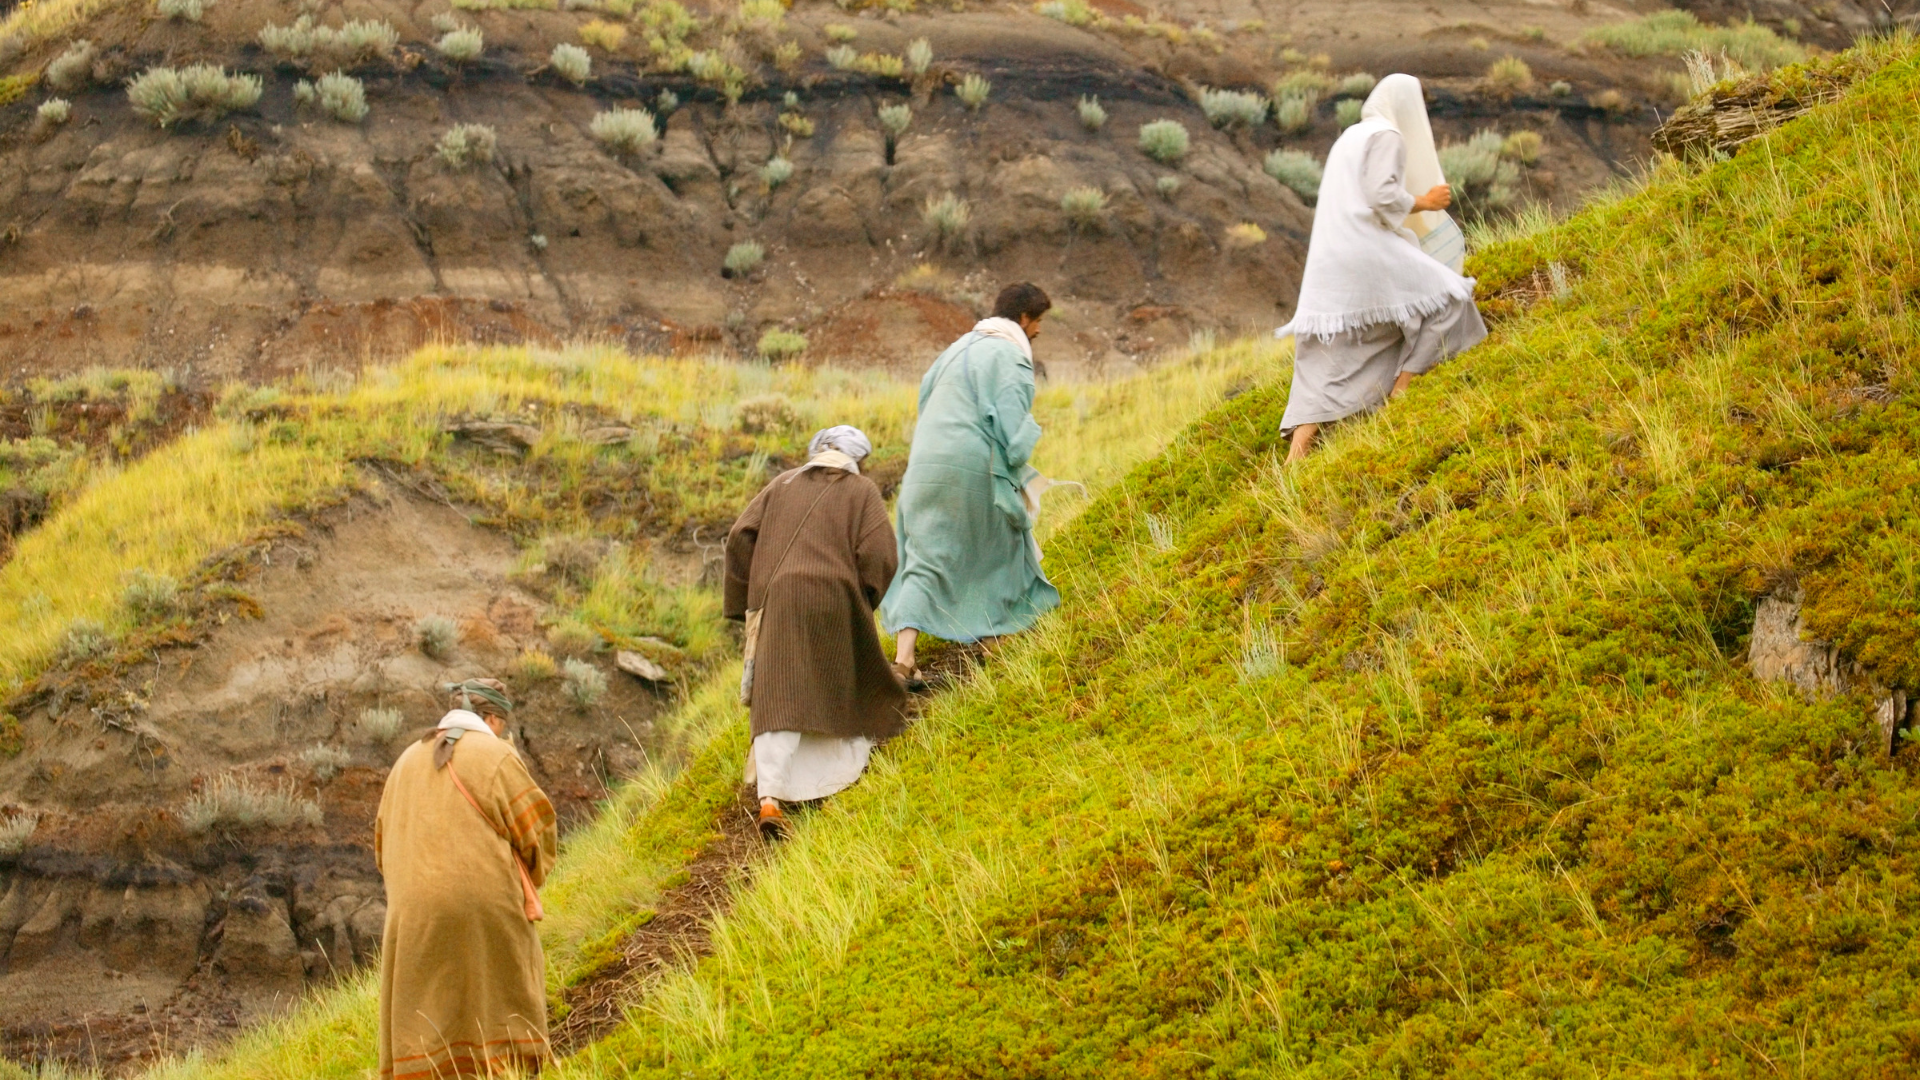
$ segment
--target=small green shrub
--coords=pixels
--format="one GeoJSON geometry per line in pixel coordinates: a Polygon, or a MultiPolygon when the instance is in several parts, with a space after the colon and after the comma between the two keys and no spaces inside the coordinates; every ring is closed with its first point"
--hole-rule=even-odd
{"type": "Polygon", "coordinates": [[[1078,27],[1084,27],[1093,23],[1098,15],[1086,0],[1044,0],[1036,4],[1034,9],[1039,15],[1078,27]]]}
{"type": "Polygon", "coordinates": [[[1077,106],[1078,117],[1083,127],[1090,132],[1098,132],[1103,128],[1108,118],[1107,112],[1100,102],[1097,96],[1082,96],[1079,100],[1077,106]]]}
{"type": "Polygon", "coordinates": [[[68,627],[64,635],[61,652],[63,659],[72,662],[84,661],[104,654],[110,650],[112,643],[104,626],[91,619],[75,619],[68,627]]]}
{"type": "Polygon", "coordinates": [[[925,38],[917,38],[909,43],[905,57],[907,70],[915,76],[924,75],[930,68],[934,55],[930,42],[925,38]]]}
{"type": "Polygon", "coordinates": [[[922,222],[940,243],[948,242],[964,234],[970,222],[971,214],[970,203],[951,192],[947,192],[939,196],[930,196],[922,206],[922,222]]]}
{"type": "Polygon", "coordinates": [[[825,35],[830,42],[837,44],[845,44],[856,40],[859,36],[858,28],[845,24],[833,23],[825,25],[825,35]]]}
{"type": "Polygon", "coordinates": [[[1543,138],[1537,131],[1523,130],[1507,136],[1502,147],[1502,155],[1530,166],[1537,162],[1544,144],[1543,138]]]}
{"type": "Polygon", "coordinates": [[[1108,197],[1101,189],[1091,186],[1078,186],[1067,191],[1061,198],[1061,209],[1071,225],[1077,228],[1091,228],[1099,223],[1108,203],[1108,197]]]}
{"type": "Polygon", "coordinates": [[[55,97],[42,102],[36,110],[36,119],[44,125],[55,126],[65,124],[71,117],[71,104],[65,99],[55,97]]]}
{"type": "Polygon", "coordinates": [[[1215,128],[1237,127],[1249,128],[1264,124],[1272,103],[1267,97],[1253,92],[1217,89],[1203,89],[1200,102],[1203,112],[1215,128]]]}
{"type": "MultiPolygon", "coordinates": [[[[809,345],[807,339],[802,333],[775,328],[765,332],[758,341],[757,349],[760,356],[772,362],[780,362],[796,358],[804,353],[809,345]]],[[[750,421],[748,416],[749,408],[754,402],[742,402],[737,419],[744,430],[749,430],[750,421]]],[[[790,403],[786,408],[787,415],[793,415],[790,403]]],[[[772,428],[762,425],[759,430],[772,430],[772,428]]]]}
{"type": "Polygon", "coordinates": [[[1529,66],[1520,58],[1508,55],[1494,62],[1486,73],[1486,85],[1496,93],[1511,95],[1530,91],[1534,85],[1534,78],[1529,66]]]}
{"type": "Polygon", "coordinates": [[[567,659],[562,666],[562,688],[565,695],[578,708],[585,709],[590,707],[603,697],[609,687],[605,673],[591,663],[577,659],[567,659]]]}
{"type": "Polygon", "coordinates": [[[424,617],[417,621],[414,628],[415,642],[422,653],[437,660],[444,660],[452,654],[458,638],[458,626],[449,618],[437,615],[424,617]]]}
{"type": "Polygon", "coordinates": [[[1139,131],[1138,147],[1153,159],[1164,164],[1176,163],[1185,156],[1190,146],[1189,131],[1180,122],[1169,119],[1160,119],[1142,125],[1139,131]]]}
{"type": "Polygon", "coordinates": [[[122,593],[122,600],[131,615],[139,622],[150,622],[163,619],[173,614],[178,605],[179,591],[178,582],[170,576],[141,569],[131,573],[122,593]]]}
{"type": "Polygon", "coordinates": [[[1377,86],[1377,79],[1369,73],[1357,72],[1340,79],[1335,92],[1338,96],[1364,99],[1377,86]]]}
{"type": "Polygon", "coordinates": [[[517,679],[530,684],[536,684],[550,681],[558,676],[558,663],[550,653],[540,649],[529,649],[521,652],[514,661],[512,671],[517,679]]]}
{"type": "Polygon", "coordinates": [[[791,160],[783,156],[776,156],[768,161],[759,171],[770,192],[777,189],[791,178],[795,168],[791,160]]]}
{"type": "Polygon", "coordinates": [[[1312,126],[1314,109],[1317,104],[1317,99],[1309,96],[1287,96],[1279,99],[1275,110],[1276,122],[1282,131],[1291,134],[1302,132],[1312,126]]]}
{"type": "Polygon", "coordinates": [[[156,11],[164,19],[194,22],[200,22],[207,8],[214,0],[157,0],[156,11]]]}
{"type": "MultiPolygon", "coordinates": [[[[302,15],[289,25],[267,24],[256,36],[263,49],[283,60],[313,61],[316,66],[346,67],[376,59],[391,60],[399,42],[398,32],[389,22],[370,20],[351,20],[336,28],[316,26],[311,16],[302,15]]],[[[449,23],[448,29],[455,29],[458,24],[449,23]]]]}
{"type": "Polygon", "coordinates": [[[598,19],[593,19],[582,25],[578,32],[581,42],[586,45],[597,47],[609,54],[615,53],[624,45],[628,32],[625,26],[598,19]]]}
{"type": "Polygon", "coordinates": [[[854,70],[878,78],[898,79],[903,77],[905,69],[905,62],[903,58],[892,54],[867,53],[860,56],[852,65],[854,70]]]}
{"type": "Polygon", "coordinates": [[[977,73],[968,73],[955,88],[955,95],[969,111],[976,111],[984,105],[991,93],[991,82],[977,73]]]}
{"type": "Polygon", "coordinates": [[[1316,103],[1323,97],[1333,92],[1339,84],[1328,74],[1315,70],[1301,70],[1290,73],[1276,81],[1273,87],[1273,97],[1277,100],[1290,97],[1304,98],[1316,103]]]}
{"type": "Polygon", "coordinates": [[[1463,144],[1445,144],[1437,151],[1443,172],[1454,189],[1454,196],[1461,215],[1474,216],[1511,207],[1519,201],[1521,178],[1519,165],[1502,157],[1507,139],[1496,131],[1483,129],[1463,144]]]}
{"type": "Polygon", "coordinates": [[[260,99],[263,89],[261,79],[252,75],[231,75],[213,65],[197,64],[183,68],[157,67],[148,69],[129,83],[127,92],[134,111],[163,129],[186,120],[201,119],[213,120],[230,112],[252,107],[260,99]]]}
{"type": "Polygon", "coordinates": [[[399,709],[388,707],[370,707],[362,710],[359,719],[359,726],[375,741],[381,743],[388,742],[398,734],[404,722],[404,716],[399,709]]]}
{"type": "Polygon", "coordinates": [[[723,260],[723,267],[728,276],[737,277],[749,275],[761,266],[765,259],[766,253],[764,246],[756,240],[746,240],[734,244],[730,247],[723,260]]]}
{"type": "Polygon", "coordinates": [[[1176,174],[1167,174],[1159,177],[1155,183],[1156,190],[1162,197],[1170,200],[1180,189],[1183,185],[1183,178],[1176,174]]]}
{"type": "Polygon", "coordinates": [[[859,57],[858,51],[851,46],[843,45],[836,45],[828,47],[824,52],[824,58],[830,66],[837,70],[851,70],[857,62],[859,57]]]}
{"type": "Polygon", "coordinates": [[[598,113],[590,123],[590,133],[595,140],[619,154],[635,154],[657,141],[658,134],[654,115],[646,110],[621,108],[598,113]]]}
{"type": "Polygon", "coordinates": [[[311,107],[317,102],[317,95],[313,84],[307,80],[300,80],[295,83],[292,94],[294,102],[297,108],[306,108],[311,107]]]}
{"type": "Polygon", "coordinates": [[[317,783],[325,784],[335,777],[351,763],[351,755],[346,749],[322,743],[311,746],[302,751],[299,756],[301,761],[308,766],[317,783]]]}
{"type": "Polygon", "coordinates": [[[1568,82],[1560,80],[1556,80],[1549,85],[1549,94],[1557,99],[1572,96],[1573,86],[1568,82]]]}
{"type": "Polygon", "coordinates": [[[484,51],[484,36],[480,29],[473,27],[467,27],[445,33],[435,43],[435,50],[454,63],[466,63],[477,59],[484,51]]]}
{"type": "Polygon", "coordinates": [[[1687,11],[1662,11],[1633,21],[1590,29],[1582,37],[1583,43],[1608,48],[1630,57],[1681,56],[1690,51],[1714,51],[1723,53],[1749,70],[1764,71],[1806,59],[1806,50],[1800,43],[1778,36],[1772,29],[1750,21],[1722,26],[1709,26],[1687,11]]]}
{"type": "Polygon", "coordinates": [[[1337,126],[1343,130],[1361,121],[1363,110],[1363,103],[1360,99],[1346,98],[1335,102],[1335,115],[1337,126]]]}
{"type": "Polygon", "coordinates": [[[336,71],[320,77],[314,84],[318,105],[325,114],[341,122],[353,124],[360,123],[368,114],[364,85],[358,79],[336,71]]]}
{"type": "Polygon", "coordinates": [[[896,139],[906,131],[911,122],[913,114],[910,106],[906,102],[879,107],[877,114],[878,120],[883,131],[889,139],[896,139]]]}
{"type": "Polygon", "coordinates": [[[43,75],[45,82],[56,91],[71,93],[85,88],[93,79],[93,68],[99,54],[89,40],[79,40],[74,42],[56,58],[47,65],[43,75]]]}
{"type": "Polygon", "coordinates": [[[1303,199],[1315,199],[1323,174],[1323,165],[1312,154],[1299,150],[1280,148],[1269,153],[1263,161],[1263,170],[1275,180],[1294,191],[1303,199]]]}
{"type": "Polygon", "coordinates": [[[317,826],[322,822],[322,811],[315,801],[300,798],[290,781],[267,783],[226,774],[214,778],[188,799],[177,815],[186,833],[200,835],[221,827],[239,829],[259,827],[286,828],[298,825],[317,826]]]}
{"type": "Polygon", "coordinates": [[[492,127],[480,124],[463,123],[454,126],[442,134],[436,145],[436,153],[448,167],[459,170],[478,164],[492,162],[497,146],[497,135],[492,127]]]}
{"type": "Polygon", "coordinates": [[[554,46],[549,55],[549,66],[563,78],[577,86],[582,86],[588,79],[591,69],[591,58],[587,51],[579,46],[567,43],[562,43],[554,46]]]}

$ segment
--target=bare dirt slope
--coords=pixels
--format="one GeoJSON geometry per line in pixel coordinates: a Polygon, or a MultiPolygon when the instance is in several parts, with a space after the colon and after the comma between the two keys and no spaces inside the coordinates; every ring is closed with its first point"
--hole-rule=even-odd
{"type": "MultiPolygon", "coordinates": [[[[1534,196],[1563,203],[1639,159],[1661,100],[1636,65],[1567,50],[1583,29],[1654,4],[1192,2],[1162,13],[1177,35],[1076,28],[1013,4],[921,5],[917,14],[883,18],[802,0],[779,31],[730,26],[731,5],[690,5],[707,22],[688,44],[737,58],[752,77],[739,104],[729,108],[712,85],[660,69],[637,28],[577,89],[545,68],[553,44],[575,40],[595,11],[450,11],[443,1],[363,0],[302,8],[269,0],[220,0],[199,24],[161,19],[132,1],[50,40],[0,44],[10,71],[34,75],[79,36],[93,41],[100,55],[64,126],[35,120],[44,85],[0,109],[0,346],[12,375],[126,361],[259,379],[313,364],[362,364],[437,337],[518,340],[604,334],[647,349],[749,351],[767,328],[792,325],[817,336],[816,356],[917,366],[1007,278],[1033,277],[1064,300],[1052,348],[1065,364],[1125,360],[1179,340],[1195,327],[1272,325],[1286,316],[1297,280],[1310,211],[1259,168],[1280,131],[1214,132],[1193,101],[1201,85],[1261,88],[1321,53],[1335,72],[1408,70],[1429,80],[1442,136],[1463,138],[1478,126],[1535,127],[1548,137],[1534,196]],[[264,24],[289,24],[304,9],[329,26],[350,18],[390,20],[402,38],[396,60],[360,66],[372,112],[358,125],[334,123],[294,104],[295,82],[313,73],[265,54],[254,38],[264,24]],[[132,113],[123,83],[147,67],[195,60],[260,74],[266,91],[254,109],[163,131],[132,113]],[[682,100],[653,149],[622,160],[588,134],[593,115],[612,106],[658,106],[663,89],[682,100]],[[832,23],[855,26],[859,51],[896,55],[924,36],[936,57],[926,77],[894,79],[835,69],[822,59],[832,23]],[[456,121],[493,126],[500,146],[491,164],[453,171],[433,154],[434,139],[456,121]],[[1140,123],[1178,118],[1195,136],[1184,161],[1163,167],[1134,146],[1140,123]],[[436,15],[483,28],[488,51],[472,64],[451,65],[431,49],[436,15]],[[1540,85],[1529,93],[1489,95],[1479,86],[1489,62],[1509,53],[1528,59],[1540,85]],[[921,221],[926,199],[952,191],[969,202],[971,225],[939,244],[921,221]],[[1097,224],[1074,226],[1060,210],[1061,195],[1084,184],[1110,199],[1097,224]],[[728,248],[749,238],[768,249],[766,266],[741,279],[721,274],[728,248]],[[875,117],[878,106],[910,102],[914,121],[891,149],[875,117]],[[993,81],[988,104],[970,113],[951,88],[970,72],[993,81]],[[1074,106],[1097,95],[1111,116],[1103,131],[1086,131],[1074,106]],[[778,152],[794,162],[793,178],[772,189],[759,171],[778,152]],[[1588,96],[1624,87],[1627,108],[1595,109],[1588,96]],[[785,71],[767,59],[787,41],[802,53],[785,71]],[[814,133],[795,139],[778,117],[804,115],[814,133]],[[1228,230],[1256,224],[1267,239],[1248,243],[1228,230]]],[[[1283,141],[1322,153],[1338,131],[1329,98],[1310,129],[1283,141]]],[[[1128,0],[1101,0],[1112,19],[1154,16],[1128,0]]]]}
{"type": "MultiPolygon", "coordinates": [[[[521,647],[543,645],[540,597],[511,578],[513,547],[448,507],[397,494],[352,502],[304,529],[245,553],[235,614],[202,643],[160,651],[150,668],[106,678],[76,676],[22,717],[23,752],[0,764],[0,797],[44,814],[23,857],[0,871],[0,1039],[12,1056],[31,1057],[49,1049],[70,1060],[111,1059],[193,1042],[297,996],[307,982],[356,965],[376,949],[385,907],[371,852],[372,822],[386,768],[404,744],[443,712],[442,682],[502,672],[521,647]],[[232,778],[318,804],[319,823],[255,829],[224,823],[201,835],[183,831],[179,812],[196,791],[232,778]],[[444,658],[428,657],[415,645],[415,623],[435,614],[457,622],[460,640],[444,658]],[[371,731],[364,713],[380,707],[399,711],[398,733],[371,731]],[[318,745],[335,751],[332,762],[302,752],[318,745]]],[[[516,683],[515,738],[566,821],[584,821],[612,778],[640,767],[666,694],[609,667],[610,692],[589,710],[572,706],[553,683],[516,683]]]]}

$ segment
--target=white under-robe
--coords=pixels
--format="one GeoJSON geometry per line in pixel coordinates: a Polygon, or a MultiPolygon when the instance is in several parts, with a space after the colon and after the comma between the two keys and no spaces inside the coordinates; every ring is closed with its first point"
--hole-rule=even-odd
{"type": "Polygon", "coordinates": [[[787,802],[802,802],[824,798],[847,788],[863,774],[875,741],[861,736],[841,737],[794,731],[771,731],[754,737],[743,781],[757,786],[757,796],[787,802]]]}

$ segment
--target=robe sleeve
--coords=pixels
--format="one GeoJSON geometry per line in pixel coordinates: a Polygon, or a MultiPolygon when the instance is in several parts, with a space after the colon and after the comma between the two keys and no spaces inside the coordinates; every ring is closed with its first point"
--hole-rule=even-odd
{"type": "Polygon", "coordinates": [[[766,495],[770,487],[761,491],[737,519],[729,533],[726,545],[723,614],[727,619],[744,620],[747,609],[751,569],[759,532],[764,515],[766,495]]]}
{"type": "Polygon", "coordinates": [[[859,581],[870,606],[877,606],[890,585],[898,566],[897,539],[887,516],[884,501],[877,489],[869,481],[863,498],[859,539],[854,547],[859,581]]]}
{"type": "Polygon", "coordinates": [[[557,819],[551,802],[533,779],[516,752],[503,756],[495,774],[492,795],[506,825],[507,837],[516,855],[527,868],[535,887],[542,886],[557,857],[557,819]]]}
{"type": "Polygon", "coordinates": [[[1363,152],[1361,174],[1363,187],[1367,202],[1382,225],[1391,230],[1398,230],[1412,209],[1416,197],[1405,188],[1406,150],[1404,138],[1394,131],[1384,130],[1370,135],[1363,152]]]}
{"type": "Polygon", "coordinates": [[[995,356],[986,385],[980,387],[983,407],[987,410],[987,422],[994,439],[1000,444],[1007,464],[1017,475],[1027,463],[1042,433],[1042,429],[1030,414],[1034,392],[1034,380],[1031,364],[1009,343],[994,349],[995,356]]]}

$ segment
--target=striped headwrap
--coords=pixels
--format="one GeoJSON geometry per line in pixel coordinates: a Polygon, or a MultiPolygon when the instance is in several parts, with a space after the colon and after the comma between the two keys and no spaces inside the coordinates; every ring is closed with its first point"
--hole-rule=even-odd
{"type": "Polygon", "coordinates": [[[472,711],[476,700],[503,714],[512,712],[513,706],[506,692],[506,686],[498,680],[489,678],[478,678],[456,683],[443,684],[443,688],[461,707],[472,711]]]}

